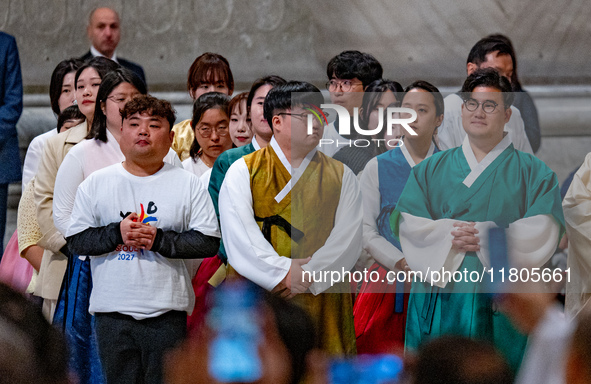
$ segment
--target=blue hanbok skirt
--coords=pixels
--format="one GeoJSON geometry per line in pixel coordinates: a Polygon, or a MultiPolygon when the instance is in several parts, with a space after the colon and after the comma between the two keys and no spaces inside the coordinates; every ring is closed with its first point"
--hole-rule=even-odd
{"type": "Polygon", "coordinates": [[[69,347],[69,363],[70,369],[77,378],[80,384],[101,384],[105,382],[99,357],[94,324],[94,317],[89,312],[89,301],[92,288],[92,281],[89,257],[80,257],[74,255],[68,259],[68,267],[61,290],[53,321],[53,324],[63,330],[69,347]]]}

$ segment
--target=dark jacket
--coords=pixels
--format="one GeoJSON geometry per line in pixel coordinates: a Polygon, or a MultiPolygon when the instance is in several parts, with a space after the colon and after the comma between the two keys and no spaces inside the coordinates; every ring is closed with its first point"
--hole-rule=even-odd
{"type": "MultiPolygon", "coordinates": [[[[147,86],[145,75],[143,68],[139,65],[130,61],[117,57],[117,61],[121,66],[130,70],[140,77],[144,82],[147,86]]],[[[86,61],[92,58],[93,57],[90,51],[90,49],[86,54],[80,57],[81,60],[86,61]]]]}
{"type": "Polygon", "coordinates": [[[21,71],[19,56],[15,38],[12,36],[0,31],[0,184],[7,184],[20,181],[22,176],[16,125],[21,115],[23,108],[23,91],[21,71]]]}

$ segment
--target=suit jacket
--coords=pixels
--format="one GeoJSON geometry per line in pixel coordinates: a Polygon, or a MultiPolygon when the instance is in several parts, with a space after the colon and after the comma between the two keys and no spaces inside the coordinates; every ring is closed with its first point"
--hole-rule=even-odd
{"type": "MultiPolygon", "coordinates": [[[[144,71],[142,67],[139,65],[130,61],[117,57],[117,62],[122,66],[130,70],[140,77],[143,81],[147,84],[144,71]]],[[[92,58],[93,57],[90,51],[90,49],[86,54],[80,57],[81,60],[86,61],[92,58]]]]}
{"type": "Polygon", "coordinates": [[[18,138],[16,127],[17,122],[21,115],[23,108],[23,92],[21,70],[19,56],[15,38],[12,36],[0,31],[0,184],[7,184],[20,181],[21,177],[21,162],[19,153],[18,138]]]}

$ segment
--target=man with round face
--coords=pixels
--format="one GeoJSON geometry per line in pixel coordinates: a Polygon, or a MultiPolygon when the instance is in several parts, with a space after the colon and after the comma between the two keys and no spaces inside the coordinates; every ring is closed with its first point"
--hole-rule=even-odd
{"type": "Polygon", "coordinates": [[[309,83],[293,81],[270,89],[264,103],[264,115],[274,134],[267,146],[234,162],[227,172],[219,196],[219,210],[224,242],[229,264],[241,275],[275,294],[295,300],[314,318],[319,330],[321,348],[332,355],[348,355],[356,352],[349,284],[339,278],[324,280],[320,275],[330,275],[334,272],[349,271],[355,264],[361,252],[361,204],[359,188],[356,177],[350,169],[319,151],[317,146],[323,133],[324,121],[319,121],[317,111],[324,98],[319,90],[309,83]],[[307,129],[311,120],[311,134],[307,129]]]}
{"type": "Polygon", "coordinates": [[[165,117],[150,114],[150,111],[137,112],[123,119],[120,141],[120,147],[126,158],[123,164],[124,168],[133,174],[139,175],[149,175],[158,171],[163,165],[162,159],[168,154],[174,133],[170,130],[170,126],[165,117]]]}
{"type": "Polygon", "coordinates": [[[79,59],[86,61],[92,57],[103,56],[112,60],[129,69],[140,77],[146,83],[145,74],[143,68],[139,65],[130,61],[118,57],[116,51],[121,36],[120,19],[118,14],[114,10],[104,7],[93,9],[89,17],[87,28],[87,35],[91,45],[90,50],[79,59]]]}
{"type": "MultiPolygon", "coordinates": [[[[504,41],[494,37],[486,37],[477,42],[472,48],[467,59],[466,70],[468,77],[479,69],[490,68],[495,70],[510,82],[514,71],[513,51],[511,46],[504,41]]],[[[461,145],[466,135],[462,122],[462,100],[458,94],[450,94],[444,99],[445,113],[444,119],[438,131],[438,136],[441,149],[447,149],[457,147],[461,145]]],[[[516,149],[524,152],[533,154],[533,150],[525,130],[524,122],[518,109],[511,106],[511,114],[503,129],[508,132],[516,149]]]]}
{"type": "Polygon", "coordinates": [[[504,102],[503,93],[499,89],[483,85],[474,88],[469,98],[467,98],[462,106],[462,122],[470,142],[476,149],[485,151],[492,148],[501,141],[504,136],[504,126],[510,119],[512,112],[510,108],[506,108],[504,102]]]}
{"type": "Polygon", "coordinates": [[[95,316],[96,332],[100,359],[106,382],[121,383],[143,382],[150,383],[162,383],[162,362],[164,354],[185,337],[187,322],[187,314],[192,312],[194,305],[194,294],[191,283],[198,264],[191,259],[213,257],[219,246],[219,230],[214,210],[206,189],[196,176],[163,161],[169,151],[174,134],[171,130],[176,115],[169,102],[142,94],[128,102],[121,111],[122,121],[120,145],[124,161],[92,173],[78,188],[67,236],[68,248],[76,254],[90,256],[93,285],[90,300],[89,312],[95,316]]]}
{"type": "MultiPolygon", "coordinates": [[[[461,146],[434,155],[414,167],[390,222],[400,240],[403,252],[411,270],[425,274],[429,271],[470,274],[491,267],[488,232],[493,228],[506,228],[508,248],[508,267],[539,268],[551,257],[564,230],[564,221],[557,178],[554,172],[532,155],[516,150],[508,133],[504,131],[505,124],[511,118],[513,95],[509,81],[492,68],[476,70],[467,78],[462,88],[461,116],[466,136],[461,146]]],[[[433,278],[433,274],[425,280],[413,283],[409,301],[406,334],[406,347],[412,350],[439,336],[451,334],[492,341],[516,369],[521,361],[528,337],[511,326],[504,316],[495,312],[492,296],[486,286],[473,279],[433,278]],[[434,310],[423,311],[427,306],[434,310]]]]}

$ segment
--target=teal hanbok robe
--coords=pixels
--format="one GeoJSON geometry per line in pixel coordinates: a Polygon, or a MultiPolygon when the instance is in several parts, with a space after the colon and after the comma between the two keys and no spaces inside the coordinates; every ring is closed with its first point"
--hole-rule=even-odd
{"type": "MultiPolygon", "coordinates": [[[[488,229],[494,226],[506,228],[508,240],[511,245],[509,259],[512,266],[540,267],[550,258],[564,230],[564,221],[556,174],[541,161],[534,156],[515,150],[507,136],[478,164],[466,137],[463,146],[438,153],[414,167],[391,219],[392,230],[400,239],[403,252],[410,267],[415,271],[465,270],[483,272],[484,268],[490,268],[487,243],[488,229]],[[481,251],[465,253],[452,249],[452,226],[458,222],[476,222],[481,251]]],[[[456,282],[413,282],[408,311],[406,334],[406,349],[414,349],[434,338],[448,334],[460,335],[492,342],[505,356],[515,369],[519,366],[527,339],[513,327],[507,318],[498,311],[491,295],[487,293],[482,283],[463,280],[456,282]]]]}

